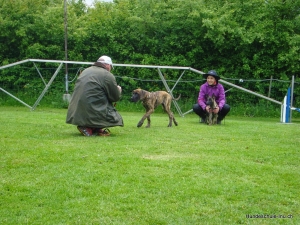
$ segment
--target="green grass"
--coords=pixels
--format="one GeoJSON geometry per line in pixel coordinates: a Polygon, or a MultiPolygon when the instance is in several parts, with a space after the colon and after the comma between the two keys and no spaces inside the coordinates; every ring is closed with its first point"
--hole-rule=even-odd
{"type": "Polygon", "coordinates": [[[279,119],[261,118],[227,117],[225,123],[220,126],[209,126],[200,124],[196,114],[189,114],[184,117],[176,116],[179,126],[168,128],[167,114],[157,113],[152,114],[152,127],[148,129],[135,127],[142,116],[142,112],[121,112],[126,126],[110,128],[112,135],[108,137],[82,137],[74,125],[65,124],[66,109],[38,108],[32,112],[26,107],[0,107],[0,224],[123,224],[179,225],[188,224],[300,224],[300,166],[299,162],[300,130],[300,122],[296,120],[291,124],[280,124],[279,119]],[[245,218],[249,215],[293,215],[293,218],[245,218]]]}

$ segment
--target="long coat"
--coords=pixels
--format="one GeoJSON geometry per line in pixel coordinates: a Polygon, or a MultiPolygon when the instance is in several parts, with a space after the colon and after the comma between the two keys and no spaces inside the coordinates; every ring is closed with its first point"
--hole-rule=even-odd
{"type": "Polygon", "coordinates": [[[110,72],[105,69],[103,64],[95,63],[94,65],[84,70],[78,78],[76,82],[74,91],[71,98],[67,114],[66,123],[93,128],[104,128],[116,126],[123,126],[123,120],[120,114],[116,110],[112,104],[120,99],[121,95],[114,76],[110,72]]]}

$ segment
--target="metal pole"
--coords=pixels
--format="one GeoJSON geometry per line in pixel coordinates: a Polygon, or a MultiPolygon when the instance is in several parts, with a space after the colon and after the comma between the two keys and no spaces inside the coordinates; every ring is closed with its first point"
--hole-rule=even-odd
{"type": "Polygon", "coordinates": [[[290,119],[289,117],[290,121],[291,123],[292,121],[292,109],[291,109],[293,106],[293,99],[294,95],[293,97],[294,89],[294,84],[295,80],[294,79],[294,75],[292,76],[291,89],[291,94],[290,98],[291,96],[290,103],[290,109],[289,107],[290,115],[290,119]]]}
{"type": "Polygon", "coordinates": [[[9,95],[10,96],[24,105],[30,108],[31,109],[33,108],[27,104],[16,97],[10,93],[0,87],[0,90],[9,95]]]}
{"type": "Polygon", "coordinates": [[[53,75],[44,89],[39,97],[36,101],[31,110],[34,111],[32,110],[36,110],[35,109],[45,94],[50,87],[52,83],[56,77],[60,70],[63,65],[63,63],[61,63],[53,75]]]}
{"type": "MultiPolygon", "coordinates": [[[[67,0],[64,0],[64,22],[65,38],[65,61],[68,61],[68,49],[67,44],[68,40],[66,39],[68,39],[67,26],[67,0]]],[[[67,95],[68,93],[68,65],[69,64],[65,63],[65,74],[66,90],[65,89],[67,95]]]]}
{"type": "Polygon", "coordinates": [[[270,99],[271,93],[272,81],[273,77],[274,76],[271,76],[270,80],[269,89],[268,96],[270,99]]]}
{"type": "Polygon", "coordinates": [[[286,123],[290,123],[290,114],[291,108],[290,110],[291,104],[291,88],[289,87],[287,92],[286,103],[285,108],[286,106],[286,117],[285,119],[286,123]]]}
{"type": "MultiPolygon", "coordinates": [[[[174,98],[173,94],[168,85],[164,77],[163,76],[163,75],[160,69],[158,67],[158,72],[161,79],[167,91],[172,97],[173,98],[174,98]]],[[[180,116],[182,116],[182,112],[177,102],[175,101],[173,101],[174,104],[180,116]]]]}
{"type": "Polygon", "coordinates": [[[63,99],[64,101],[69,103],[70,101],[71,96],[70,96],[68,88],[69,87],[68,74],[68,62],[67,64],[68,58],[68,49],[67,45],[68,41],[67,22],[67,0],[64,0],[64,20],[65,38],[65,89],[66,87],[64,96],[63,94],[63,99]]]}
{"type": "Polygon", "coordinates": [[[282,103],[278,101],[268,97],[262,95],[257,93],[241,87],[237,85],[230,83],[224,80],[220,79],[219,82],[223,83],[236,88],[246,92],[257,96],[273,102],[278,104],[281,105],[282,103]]]}

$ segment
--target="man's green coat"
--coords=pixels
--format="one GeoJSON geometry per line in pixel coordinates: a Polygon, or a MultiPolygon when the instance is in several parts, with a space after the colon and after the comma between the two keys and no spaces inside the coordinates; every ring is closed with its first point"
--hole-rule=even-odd
{"type": "Polygon", "coordinates": [[[96,128],[104,128],[116,126],[123,126],[123,120],[120,114],[116,110],[112,103],[119,101],[121,93],[118,87],[114,75],[107,71],[101,63],[95,63],[94,65],[84,70],[78,78],[76,82],[74,91],[71,98],[67,114],[66,123],[87,127],[96,128]]]}

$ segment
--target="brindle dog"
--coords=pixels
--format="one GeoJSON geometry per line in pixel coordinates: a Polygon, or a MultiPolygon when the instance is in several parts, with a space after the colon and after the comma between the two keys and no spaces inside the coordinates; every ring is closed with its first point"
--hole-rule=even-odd
{"type": "Polygon", "coordinates": [[[172,100],[179,100],[180,96],[180,94],[178,98],[172,98],[172,96],[168,93],[164,91],[149,92],[145,90],[141,89],[135,89],[132,93],[131,101],[134,102],[142,101],[142,104],[146,110],[146,112],[140,121],[138,122],[137,127],[141,127],[143,124],[145,119],[147,118],[147,124],[146,128],[149,128],[151,123],[150,116],[158,105],[162,105],[164,111],[168,114],[169,118],[169,122],[168,127],[172,127],[172,120],[177,127],[178,124],[174,117],[173,113],[170,108],[172,100]]]}
{"type": "Polygon", "coordinates": [[[213,111],[212,110],[216,108],[218,106],[215,100],[215,96],[214,95],[212,96],[208,96],[207,98],[206,105],[210,107],[210,111],[208,112],[207,113],[206,117],[206,121],[208,125],[213,125],[217,124],[217,122],[218,114],[213,113],[213,111]]]}

